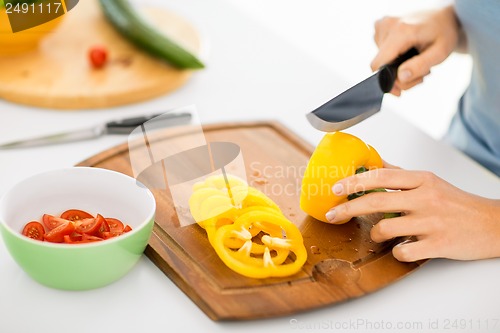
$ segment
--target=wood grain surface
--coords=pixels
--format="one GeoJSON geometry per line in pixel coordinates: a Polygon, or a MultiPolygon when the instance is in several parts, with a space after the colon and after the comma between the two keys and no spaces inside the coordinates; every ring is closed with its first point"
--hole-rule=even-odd
{"type": "MultiPolygon", "coordinates": [[[[105,19],[96,0],[84,0],[63,17],[63,21],[56,30],[44,39],[36,50],[22,55],[0,57],[0,98],[18,103],[41,107],[59,109],[76,109],[99,108],[128,104],[156,97],[172,91],[184,84],[191,75],[192,71],[177,69],[160,60],[151,57],[136,48],[120,36],[105,19]],[[98,45],[104,45],[109,51],[110,61],[105,68],[96,70],[91,67],[88,58],[89,48],[98,45]]],[[[197,31],[184,19],[165,9],[146,9],[146,14],[159,29],[195,53],[199,52],[201,43],[197,31]]]]}
{"type": "MultiPolygon", "coordinates": [[[[170,195],[166,190],[153,190],[158,205],[156,222],[146,255],[213,320],[243,320],[287,315],[326,306],[370,293],[396,281],[413,271],[423,263],[401,263],[392,256],[391,249],[399,240],[378,244],[371,241],[369,235],[370,228],[382,217],[377,215],[356,218],[343,225],[330,225],[313,219],[299,209],[299,199],[301,178],[313,148],[287,129],[278,123],[258,122],[254,123],[218,124],[203,127],[208,142],[219,141],[233,142],[240,146],[245,162],[249,184],[264,192],[280,206],[283,212],[301,231],[308,254],[308,259],[301,272],[288,278],[250,279],[233,272],[223,264],[209,244],[204,230],[197,225],[179,226],[170,195]]],[[[130,175],[132,171],[129,160],[128,145],[124,144],[97,155],[79,164],[115,170],[130,175]]],[[[179,129],[161,131],[156,138],[157,143],[174,135],[185,137],[179,129]]]]}

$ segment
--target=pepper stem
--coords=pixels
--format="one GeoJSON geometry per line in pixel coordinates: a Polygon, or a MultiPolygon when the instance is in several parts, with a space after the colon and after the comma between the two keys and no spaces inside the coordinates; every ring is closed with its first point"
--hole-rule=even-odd
{"type": "MultiPolygon", "coordinates": [[[[366,194],[376,192],[387,192],[387,190],[383,188],[377,188],[370,190],[366,191],[362,191],[354,193],[351,194],[347,197],[349,201],[360,197],[366,194]]],[[[384,219],[387,219],[401,216],[401,213],[397,212],[392,212],[390,213],[384,213],[384,219]]],[[[358,168],[355,173],[356,174],[362,173],[368,171],[367,167],[361,166],[363,167],[358,168]]]]}

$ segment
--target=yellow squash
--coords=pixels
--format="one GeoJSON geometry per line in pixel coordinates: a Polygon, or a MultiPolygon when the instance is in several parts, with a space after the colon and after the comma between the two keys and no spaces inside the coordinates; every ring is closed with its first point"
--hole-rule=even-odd
{"type": "MultiPolygon", "coordinates": [[[[339,180],[355,174],[359,168],[364,167],[369,170],[382,167],[383,163],[381,158],[377,151],[372,147],[368,145],[358,138],[350,134],[339,132],[327,133],[320,142],[310,159],[303,178],[302,183],[300,202],[300,206],[303,211],[320,221],[327,222],[325,215],[332,208],[348,200],[347,196],[337,196],[332,191],[332,186],[339,180]]],[[[359,189],[360,192],[365,189],[359,189]]]]}

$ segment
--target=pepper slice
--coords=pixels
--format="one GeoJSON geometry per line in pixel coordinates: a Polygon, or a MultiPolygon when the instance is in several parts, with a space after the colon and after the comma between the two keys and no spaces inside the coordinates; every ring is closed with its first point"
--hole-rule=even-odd
{"type": "MultiPolygon", "coordinates": [[[[233,224],[239,217],[249,212],[256,211],[262,212],[266,212],[272,214],[283,217],[281,211],[277,211],[273,208],[262,206],[253,206],[242,209],[233,209],[225,213],[218,216],[202,222],[198,224],[206,230],[209,241],[213,245],[215,233],[221,226],[233,224]]],[[[237,239],[225,239],[225,245],[231,246],[235,247],[243,245],[244,241],[237,239]]],[[[254,243],[252,245],[252,253],[263,253],[263,245],[254,243]]],[[[259,232],[257,228],[253,228],[251,231],[252,237],[256,236],[259,232]]]]}
{"type": "Polygon", "coordinates": [[[189,205],[191,213],[195,221],[205,228],[205,223],[214,224],[215,217],[215,224],[219,225],[230,224],[227,219],[234,221],[236,212],[241,209],[257,206],[269,207],[279,212],[281,212],[278,206],[262,192],[254,188],[247,185],[245,181],[231,175],[227,175],[227,181],[221,176],[214,176],[207,178],[204,182],[196,183],[193,187],[193,193],[189,200],[189,205]],[[219,220],[227,220],[224,222],[216,222],[219,220]]]}
{"type": "Polygon", "coordinates": [[[283,277],[293,275],[300,271],[307,258],[307,254],[300,231],[295,225],[284,217],[279,214],[256,210],[247,212],[237,218],[234,224],[221,226],[215,233],[212,245],[220,258],[230,269],[242,275],[253,278],[283,277]],[[258,253],[252,251],[255,245],[262,245],[263,250],[258,253]]]}

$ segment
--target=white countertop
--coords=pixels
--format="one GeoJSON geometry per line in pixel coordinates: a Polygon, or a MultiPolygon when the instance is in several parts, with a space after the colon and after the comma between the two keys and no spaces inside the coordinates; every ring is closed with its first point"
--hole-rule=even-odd
{"type": "MultiPolygon", "coordinates": [[[[2,244],[0,248],[0,332],[153,332],[315,332],[322,331],[349,332],[438,332],[500,332],[500,303],[498,282],[500,263],[499,259],[470,262],[434,260],[404,279],[368,296],[322,309],[283,318],[245,322],[214,323],[158,269],[146,257],[123,279],[105,288],[83,292],[72,292],[49,289],[34,282],[18,267],[2,244]]],[[[243,0],[152,0],[146,2],[164,5],[189,18],[203,33],[209,42],[208,68],[198,74],[185,86],[173,94],[143,103],[106,110],[61,113],[0,102],[0,142],[95,124],[108,119],[161,111],[185,105],[196,104],[203,123],[260,119],[277,119],[313,144],[323,136],[306,122],[304,114],[363,77],[361,71],[350,77],[346,68],[355,68],[359,58],[353,57],[349,64],[325,65],[324,61],[313,57],[307,43],[301,48],[262,26],[234,6],[243,0]]],[[[428,136],[393,110],[404,108],[404,99],[394,99],[375,116],[349,130],[377,148],[385,159],[406,168],[431,170],[459,187],[484,196],[500,198],[500,180],[461,154],[428,136]]],[[[15,151],[0,151],[0,195],[20,180],[42,171],[70,166],[105,149],[126,141],[125,137],[109,136],[97,140],[15,151]]],[[[350,59],[348,50],[340,50],[339,60],[350,59]]],[[[354,9],[366,2],[357,0],[349,8],[354,9]]],[[[297,23],[316,22],[313,17],[297,23]]],[[[430,107],[419,99],[420,107],[430,107]]],[[[258,1],[266,12],[265,1],[258,1]]],[[[299,0],[290,2],[299,7],[299,0]]],[[[369,63],[370,55],[362,57],[369,63]]],[[[357,19],[354,12],[350,20],[357,19]]],[[[360,46],[356,54],[364,51],[360,46]]],[[[285,6],[282,14],[287,17],[285,6]]]]}

